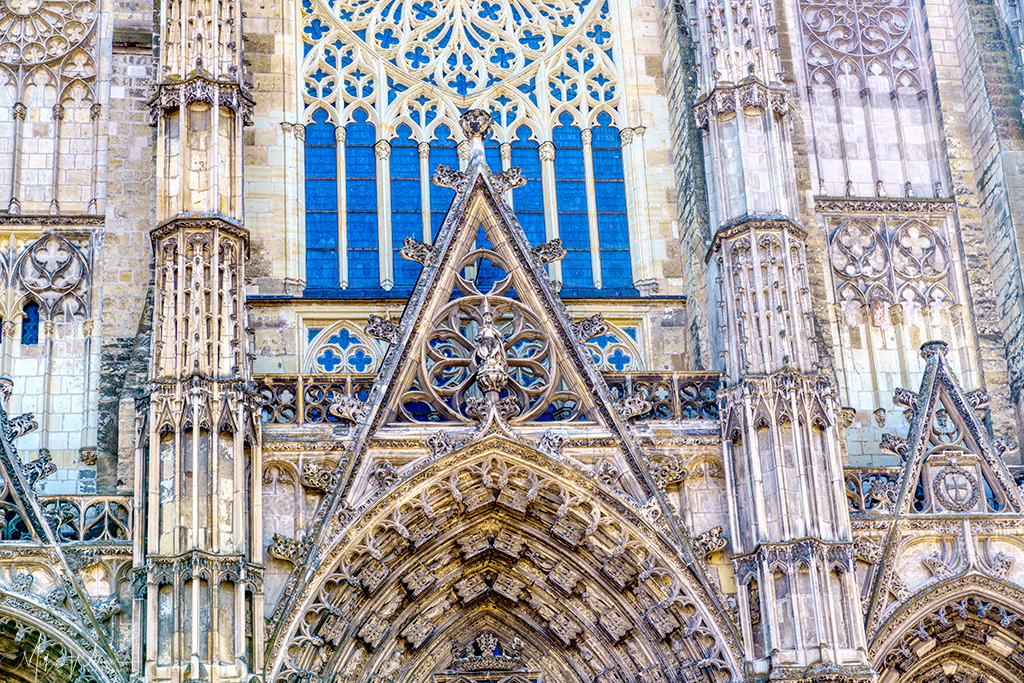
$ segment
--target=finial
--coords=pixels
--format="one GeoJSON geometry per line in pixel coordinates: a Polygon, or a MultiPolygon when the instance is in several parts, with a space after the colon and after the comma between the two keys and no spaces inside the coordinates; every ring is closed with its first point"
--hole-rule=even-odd
{"type": "Polygon", "coordinates": [[[920,351],[922,358],[926,359],[926,360],[937,354],[944,357],[948,351],[948,346],[946,342],[939,340],[933,340],[923,344],[920,351]]]}
{"type": "Polygon", "coordinates": [[[460,119],[461,126],[470,146],[468,166],[481,165],[486,166],[485,152],[484,147],[485,139],[490,135],[493,122],[488,112],[480,109],[474,109],[466,112],[460,119]]]}

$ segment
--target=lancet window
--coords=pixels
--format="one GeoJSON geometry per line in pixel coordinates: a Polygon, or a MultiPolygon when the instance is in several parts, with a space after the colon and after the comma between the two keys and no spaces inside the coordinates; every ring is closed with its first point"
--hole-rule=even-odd
{"type": "Polygon", "coordinates": [[[506,0],[471,3],[449,0],[342,1],[304,0],[304,58],[302,91],[306,107],[306,256],[308,296],[407,296],[421,268],[397,255],[406,236],[430,243],[449,207],[454,192],[433,186],[429,179],[438,163],[457,168],[466,163],[457,118],[470,107],[488,109],[497,125],[488,146],[488,162],[494,171],[520,165],[528,184],[505,195],[534,245],[559,236],[570,253],[563,262],[552,265],[552,276],[564,283],[563,296],[622,296],[635,294],[630,249],[630,225],[626,207],[627,179],[624,171],[614,18],[610,0],[506,0]]]}

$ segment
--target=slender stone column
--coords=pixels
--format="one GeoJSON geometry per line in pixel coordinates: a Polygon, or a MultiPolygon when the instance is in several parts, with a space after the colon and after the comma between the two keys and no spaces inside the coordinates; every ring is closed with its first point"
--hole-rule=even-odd
{"type": "Polygon", "coordinates": [[[696,124],[703,130],[713,234],[708,269],[722,327],[725,388],[721,391],[723,451],[730,497],[731,536],[748,670],[753,675],[768,675],[774,681],[804,681],[827,670],[835,681],[871,680],[857,587],[849,518],[843,484],[838,407],[832,380],[820,370],[807,272],[806,233],[799,224],[788,92],[779,58],[781,39],[772,2],[732,5],[700,0],[691,15],[699,37],[699,97],[695,106],[696,124]]]}
{"type": "Polygon", "coordinates": [[[243,223],[243,127],[248,124],[253,104],[244,77],[240,2],[229,0],[212,6],[202,0],[166,0],[162,6],[159,83],[152,104],[157,136],[157,224],[152,231],[156,265],[150,400],[143,439],[138,451],[136,497],[143,511],[144,539],[136,550],[137,641],[146,644],[134,662],[144,680],[247,682],[262,669],[262,577],[260,536],[259,437],[251,388],[251,360],[244,287],[249,234],[243,223]]]}

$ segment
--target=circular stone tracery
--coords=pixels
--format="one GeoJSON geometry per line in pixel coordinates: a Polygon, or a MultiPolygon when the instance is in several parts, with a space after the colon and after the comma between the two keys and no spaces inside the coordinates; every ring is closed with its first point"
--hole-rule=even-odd
{"type": "Polygon", "coordinates": [[[62,0],[0,0],[0,62],[12,66],[27,66],[56,60],[66,55],[83,42],[91,32],[97,13],[96,3],[92,0],[73,2],[62,0]]]}
{"type": "MultiPolygon", "coordinates": [[[[597,0],[408,0],[386,3],[375,0],[357,0],[340,4],[334,15],[384,59],[404,72],[432,85],[444,87],[462,96],[483,90],[523,70],[553,50],[566,37],[573,33],[601,2],[597,0]]],[[[594,26],[587,34],[596,44],[600,45],[611,36],[604,26],[594,26]]]]}

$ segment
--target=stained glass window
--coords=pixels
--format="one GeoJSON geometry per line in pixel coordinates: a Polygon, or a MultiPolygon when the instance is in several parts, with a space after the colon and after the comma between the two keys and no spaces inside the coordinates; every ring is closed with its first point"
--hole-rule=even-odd
{"type": "Polygon", "coordinates": [[[40,309],[38,305],[34,303],[29,303],[24,306],[24,317],[22,322],[21,337],[21,344],[26,345],[35,345],[39,343],[40,309]]]}
{"type": "Polygon", "coordinates": [[[427,242],[437,233],[454,193],[428,182],[437,164],[460,168],[458,116],[469,108],[486,108],[496,123],[494,138],[487,143],[487,160],[493,171],[519,165],[528,184],[508,196],[530,242],[536,245],[558,236],[568,250],[567,259],[552,267],[570,296],[616,296],[634,294],[622,146],[619,137],[621,115],[611,6],[607,0],[500,0],[470,4],[457,0],[345,0],[303,0],[304,98],[307,107],[306,168],[307,296],[408,296],[421,267],[397,254],[407,236],[427,242]]]}

